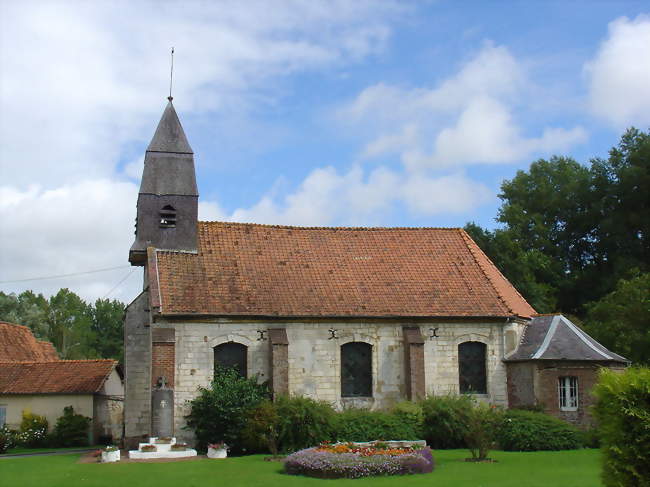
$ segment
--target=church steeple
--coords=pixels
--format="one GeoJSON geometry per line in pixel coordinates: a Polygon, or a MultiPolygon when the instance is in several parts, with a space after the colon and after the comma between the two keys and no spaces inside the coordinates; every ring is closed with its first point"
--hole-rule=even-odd
{"type": "Polygon", "coordinates": [[[192,150],[188,142],[170,96],[158,126],[145,154],[144,169],[137,204],[136,237],[129,253],[129,260],[132,265],[144,265],[146,258],[146,248],[152,246],[160,249],[197,251],[197,230],[198,196],[192,150]]]}

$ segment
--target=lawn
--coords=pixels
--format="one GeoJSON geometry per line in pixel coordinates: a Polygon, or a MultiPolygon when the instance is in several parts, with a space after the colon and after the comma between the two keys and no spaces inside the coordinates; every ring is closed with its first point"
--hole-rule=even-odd
{"type": "Polygon", "coordinates": [[[434,451],[436,467],[433,473],[400,477],[378,477],[350,480],[322,480],[282,474],[280,463],[264,461],[262,455],[216,460],[201,459],[183,462],[165,463],[76,464],[79,454],[32,458],[0,459],[0,484],[25,487],[83,487],[132,485],[139,487],[202,487],[215,485],[240,486],[274,486],[283,487],[321,485],[391,486],[516,487],[600,487],[599,473],[600,452],[596,450],[521,453],[505,452],[492,452],[490,456],[499,462],[477,464],[465,462],[466,450],[434,451]]]}

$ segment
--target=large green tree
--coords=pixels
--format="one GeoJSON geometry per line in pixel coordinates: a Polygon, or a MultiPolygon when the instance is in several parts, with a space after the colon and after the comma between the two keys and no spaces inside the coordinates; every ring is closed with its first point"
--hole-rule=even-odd
{"type": "Polygon", "coordinates": [[[533,162],[527,171],[518,171],[514,178],[503,182],[499,196],[502,201],[497,218],[503,227],[489,232],[471,224],[465,228],[539,312],[561,311],[584,317],[586,303],[596,301],[614,290],[617,282],[633,268],[648,272],[650,256],[648,235],[650,230],[650,135],[630,128],[622,137],[619,145],[611,150],[607,159],[593,159],[587,167],[570,158],[556,156],[533,162]]]}
{"type": "Polygon", "coordinates": [[[36,294],[31,291],[25,291],[17,295],[0,292],[0,320],[28,326],[37,338],[52,342],[61,358],[68,359],[97,358],[112,358],[123,361],[123,341],[122,322],[125,305],[117,300],[99,299],[94,304],[88,304],[73,292],[67,289],[62,289],[48,299],[41,294],[36,294]]]}

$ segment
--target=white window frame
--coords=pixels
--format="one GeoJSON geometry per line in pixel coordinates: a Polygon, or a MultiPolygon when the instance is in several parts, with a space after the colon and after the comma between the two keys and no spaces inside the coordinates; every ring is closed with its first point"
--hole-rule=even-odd
{"type": "Polygon", "coordinates": [[[558,378],[558,395],[559,409],[562,411],[577,411],[579,406],[578,379],[576,376],[563,376],[558,378]]]}

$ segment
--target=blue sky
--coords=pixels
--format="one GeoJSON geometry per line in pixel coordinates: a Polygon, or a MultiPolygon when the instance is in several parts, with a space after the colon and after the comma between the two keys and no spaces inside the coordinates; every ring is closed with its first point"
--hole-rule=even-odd
{"type": "Polygon", "coordinates": [[[167,100],[170,46],[175,46],[174,102],[195,153],[202,219],[305,225],[414,226],[463,226],[468,220],[493,228],[500,183],[542,156],[569,155],[584,163],[592,156],[605,157],[627,126],[650,127],[650,10],[646,2],[621,1],[523,2],[255,1],[242,2],[1,2],[0,21],[0,213],[5,223],[0,240],[0,290],[19,292],[27,287],[46,294],[66,286],[89,299],[106,296],[130,301],[137,291],[140,273],[126,268],[143,155],[167,100]],[[23,279],[75,273],[112,267],[120,269],[65,278],[16,282],[23,279]]]}

